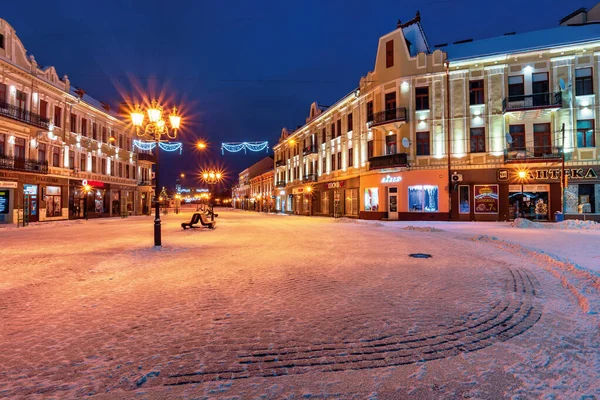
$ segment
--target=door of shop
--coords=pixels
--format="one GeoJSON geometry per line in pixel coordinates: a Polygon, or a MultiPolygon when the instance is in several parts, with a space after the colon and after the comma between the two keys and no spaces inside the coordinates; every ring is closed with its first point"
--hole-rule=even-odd
{"type": "Polygon", "coordinates": [[[388,190],[388,219],[393,220],[398,220],[399,215],[398,214],[398,188],[396,187],[389,187],[388,190]]]}
{"type": "Polygon", "coordinates": [[[38,202],[37,193],[38,189],[37,185],[24,184],[24,197],[27,197],[27,201],[24,200],[24,205],[25,211],[28,215],[28,222],[39,222],[38,202]]]}

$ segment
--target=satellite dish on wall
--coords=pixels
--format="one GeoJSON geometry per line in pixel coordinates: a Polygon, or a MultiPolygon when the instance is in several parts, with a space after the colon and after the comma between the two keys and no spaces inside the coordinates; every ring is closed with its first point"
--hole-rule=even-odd
{"type": "Polygon", "coordinates": [[[409,148],[410,146],[410,142],[408,138],[404,137],[401,142],[404,148],[409,148]]]}
{"type": "Polygon", "coordinates": [[[563,78],[560,78],[559,81],[559,86],[563,92],[564,91],[567,90],[567,86],[563,78]]]}
{"type": "Polygon", "coordinates": [[[512,144],[513,143],[513,139],[511,135],[509,134],[511,133],[506,133],[505,135],[506,141],[508,144],[512,144]]]}

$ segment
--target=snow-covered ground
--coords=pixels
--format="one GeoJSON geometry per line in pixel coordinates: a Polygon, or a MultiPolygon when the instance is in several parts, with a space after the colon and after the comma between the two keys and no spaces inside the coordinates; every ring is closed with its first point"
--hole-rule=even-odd
{"type": "Polygon", "coordinates": [[[0,397],[29,398],[239,398],[293,399],[306,398],[398,399],[403,398],[600,398],[599,288],[598,275],[600,231],[518,228],[502,223],[379,222],[284,216],[220,210],[216,229],[181,230],[180,223],[191,218],[191,212],[163,217],[163,249],[152,248],[152,217],[64,222],[0,231],[0,397]],[[417,259],[408,257],[409,253],[430,253],[433,258],[417,259]]]}

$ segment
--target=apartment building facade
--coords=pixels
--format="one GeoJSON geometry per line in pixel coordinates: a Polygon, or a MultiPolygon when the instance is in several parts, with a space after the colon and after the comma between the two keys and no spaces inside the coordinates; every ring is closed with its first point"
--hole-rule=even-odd
{"type": "Polygon", "coordinates": [[[0,223],[17,223],[25,219],[31,222],[106,216],[140,214],[150,209],[153,155],[134,152],[132,146],[132,133],[108,106],[93,99],[82,90],[72,86],[67,76],[59,77],[54,67],[41,68],[32,55],[28,55],[14,29],[5,21],[0,18],[0,223]],[[84,191],[87,184],[91,190],[84,191]]]}
{"type": "Polygon", "coordinates": [[[272,188],[273,158],[269,156],[262,159],[239,173],[238,180],[232,188],[232,207],[236,209],[253,210],[261,210],[264,205],[268,206],[269,202],[268,198],[272,197],[272,188]]]}
{"type": "Polygon", "coordinates": [[[600,190],[597,122],[600,43],[600,25],[589,23],[600,10],[597,6],[590,10],[581,10],[562,20],[560,27],[521,34],[510,33],[496,38],[429,46],[419,15],[380,38],[374,69],[361,79],[357,88],[327,109],[312,104],[305,125],[293,131],[283,129],[279,142],[274,148],[275,164],[276,205],[285,212],[373,219],[437,220],[508,220],[519,217],[550,221],[556,212],[563,210],[568,218],[579,218],[584,211],[589,218],[600,218],[600,190]],[[586,23],[571,23],[583,19],[581,12],[586,13],[586,23]]]}

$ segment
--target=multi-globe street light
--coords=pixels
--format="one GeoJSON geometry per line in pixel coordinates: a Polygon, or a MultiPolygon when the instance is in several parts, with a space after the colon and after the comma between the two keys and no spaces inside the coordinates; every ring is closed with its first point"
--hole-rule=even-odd
{"type": "Polygon", "coordinates": [[[137,135],[146,140],[155,142],[155,164],[156,168],[155,175],[155,193],[154,197],[155,207],[154,232],[154,246],[161,246],[161,222],[160,218],[159,183],[159,143],[168,141],[170,139],[175,139],[181,122],[181,118],[176,107],[174,107],[169,115],[170,130],[163,118],[163,107],[158,104],[154,99],[146,111],[149,121],[144,125],[145,114],[139,104],[136,104],[134,109],[131,113],[132,124],[135,126],[137,135]]]}
{"type": "MultiPolygon", "coordinates": [[[[201,176],[203,181],[207,184],[212,187],[213,186],[222,180],[222,173],[218,171],[212,170],[208,170],[210,171],[204,171],[201,176]]],[[[211,221],[214,221],[214,205],[212,205],[211,208],[211,221]]]]}

